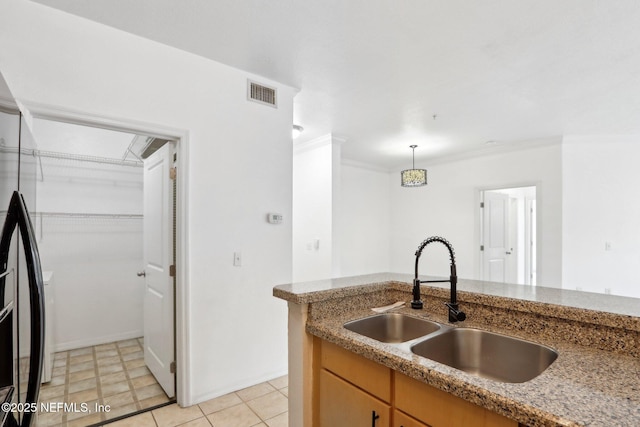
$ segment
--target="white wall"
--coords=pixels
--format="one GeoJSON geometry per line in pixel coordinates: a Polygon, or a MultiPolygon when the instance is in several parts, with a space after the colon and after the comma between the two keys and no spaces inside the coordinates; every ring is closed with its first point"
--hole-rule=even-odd
{"type": "MultiPolygon", "coordinates": [[[[54,272],[55,284],[53,290],[55,297],[54,330],[54,350],[59,351],[142,336],[143,332],[142,312],[145,281],[135,275],[143,266],[142,254],[142,218],[77,218],[34,215],[42,268],[54,272]]],[[[55,159],[41,157],[42,174],[37,184],[37,205],[40,212],[110,214],[142,214],[143,186],[143,169],[139,168],[55,159]]],[[[37,125],[34,129],[36,139],[40,142],[37,125]]]]}
{"type": "Polygon", "coordinates": [[[640,235],[640,199],[636,195],[640,177],[638,162],[640,158],[640,136],[572,136],[564,136],[562,149],[564,194],[563,201],[563,287],[602,293],[608,290],[613,294],[635,297],[640,297],[640,270],[637,266],[640,259],[640,246],[638,242],[640,235]]]}
{"type": "MultiPolygon", "coordinates": [[[[479,279],[479,263],[480,257],[478,228],[479,190],[537,184],[539,230],[538,247],[538,285],[559,287],[561,278],[562,252],[561,230],[562,217],[561,150],[559,143],[445,163],[428,167],[428,186],[415,188],[404,188],[399,185],[398,171],[390,174],[391,204],[390,267],[393,272],[413,273],[416,248],[428,236],[439,235],[450,241],[456,252],[457,271],[460,278],[479,279]]],[[[449,264],[447,252],[443,247],[436,247],[424,250],[420,263],[420,274],[449,275],[449,264]]]]}
{"type": "Polygon", "coordinates": [[[390,243],[390,186],[389,173],[349,162],[343,162],[341,168],[341,181],[342,213],[339,224],[341,239],[340,243],[341,251],[341,276],[349,276],[389,271],[390,243]]]}
{"type": "Polygon", "coordinates": [[[184,207],[188,229],[187,243],[188,263],[177,268],[185,270],[189,281],[182,284],[186,296],[187,386],[181,403],[188,405],[283,374],[287,367],[286,322],[286,303],[272,297],[272,287],[291,280],[291,207],[292,165],[291,138],[293,89],[212,61],[24,0],[5,0],[0,7],[0,67],[15,98],[126,121],[149,123],[188,131],[188,170],[182,171],[188,178],[188,205],[184,207]],[[246,78],[277,86],[279,105],[277,109],[246,101],[246,78]],[[281,212],[285,219],[281,226],[266,223],[267,212],[281,212]],[[242,267],[233,267],[233,254],[242,251],[242,267]]]}
{"type": "Polygon", "coordinates": [[[13,96],[10,91],[1,73],[0,74],[0,101],[3,101],[10,104],[13,104],[13,96]]]}
{"type": "Polygon", "coordinates": [[[293,281],[297,282],[324,279],[332,277],[333,263],[333,211],[334,207],[333,198],[333,156],[334,147],[331,134],[309,142],[294,150],[293,163],[293,212],[292,216],[293,226],[293,251],[292,255],[293,269],[293,281]]]}
{"type": "Polygon", "coordinates": [[[388,172],[375,169],[367,165],[341,161],[340,156],[342,139],[328,135],[294,147],[293,220],[293,281],[307,281],[388,271],[389,264],[389,228],[390,224],[388,172]],[[313,245],[317,239],[319,246],[313,245]]]}
{"type": "MultiPolygon", "coordinates": [[[[16,150],[16,152],[0,152],[0,212],[6,212],[13,191],[17,189],[18,181],[17,175],[18,171],[18,155],[17,151],[19,144],[19,131],[20,117],[16,114],[10,114],[0,110],[0,143],[2,147],[9,149],[16,150]]],[[[3,220],[4,222],[4,215],[2,215],[3,220]]]]}

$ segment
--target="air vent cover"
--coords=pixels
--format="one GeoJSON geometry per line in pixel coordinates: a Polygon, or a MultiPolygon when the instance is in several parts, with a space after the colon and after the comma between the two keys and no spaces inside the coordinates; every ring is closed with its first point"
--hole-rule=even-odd
{"type": "Polygon", "coordinates": [[[248,79],[248,99],[252,101],[271,106],[277,109],[277,90],[274,88],[259,84],[248,79]]]}

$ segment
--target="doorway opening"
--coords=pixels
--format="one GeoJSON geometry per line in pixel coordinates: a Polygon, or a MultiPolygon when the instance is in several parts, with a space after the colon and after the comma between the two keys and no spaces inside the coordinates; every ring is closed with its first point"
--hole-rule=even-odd
{"type": "MultiPolygon", "coordinates": [[[[43,269],[52,271],[53,321],[47,328],[52,332],[53,366],[51,376],[41,387],[40,400],[96,402],[97,407],[109,407],[108,411],[84,414],[86,426],[176,400],[175,299],[176,284],[175,265],[177,230],[175,219],[176,175],[169,172],[176,161],[176,142],[163,138],[37,118],[32,121],[37,147],[32,153],[38,165],[37,203],[33,213],[43,269]]],[[[77,414],[61,413],[47,415],[64,417],[59,421],[64,424],[77,414]]]]}
{"type": "Polygon", "coordinates": [[[479,219],[480,229],[480,268],[482,280],[505,283],[536,285],[537,218],[536,211],[536,186],[510,187],[480,190],[480,199],[479,219]]]}

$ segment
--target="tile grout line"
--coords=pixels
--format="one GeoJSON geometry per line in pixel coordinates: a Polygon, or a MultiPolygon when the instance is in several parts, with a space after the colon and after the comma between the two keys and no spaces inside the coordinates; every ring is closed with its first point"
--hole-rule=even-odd
{"type": "MultiPolygon", "coordinates": [[[[69,391],[70,387],[70,373],[71,355],[71,351],[67,351],[66,357],[65,372],[65,385],[64,389],[63,402],[68,402],[69,397],[70,393],[69,391]]],[[[67,423],[67,413],[63,411],[61,422],[64,427],[67,423]]]]}
{"type": "Polygon", "coordinates": [[[288,394],[284,394],[281,390],[281,389],[277,391],[280,392],[287,400],[288,402],[289,397],[288,399],[288,394]]]}
{"type": "MultiPolygon", "coordinates": [[[[95,379],[96,387],[97,400],[100,405],[104,404],[104,398],[102,392],[100,377],[100,369],[98,363],[98,355],[97,346],[93,346],[92,351],[94,358],[94,370],[96,375],[95,379]]],[[[101,422],[105,420],[105,416],[102,412],[100,415],[101,422]]]]}
{"type": "Polygon", "coordinates": [[[152,418],[152,419],[154,422],[156,426],[157,427],[159,427],[158,420],[156,418],[156,414],[155,416],[154,411],[150,411],[152,418]]]}
{"type": "MultiPolygon", "coordinates": [[[[269,385],[273,390],[269,392],[251,399],[244,400],[237,392],[232,392],[228,394],[235,396],[240,402],[229,406],[223,407],[210,413],[206,413],[199,403],[192,406],[197,406],[199,410],[203,415],[188,422],[203,419],[210,425],[212,425],[212,421],[208,418],[213,414],[243,405],[258,418],[259,422],[251,427],[255,427],[261,425],[269,426],[271,421],[288,413],[288,409],[278,413],[268,418],[264,418],[251,408],[248,403],[265,396],[276,391],[280,393],[284,398],[288,400],[288,396],[281,391],[289,386],[287,385],[279,388],[267,381],[258,385],[269,385]]],[[[152,419],[156,427],[160,425],[156,413],[155,415],[152,410],[152,419]]],[[[174,402],[173,405],[177,405],[174,402]]]]}
{"type": "Polygon", "coordinates": [[[142,406],[139,399],[134,387],[133,382],[130,376],[128,366],[127,368],[126,362],[123,357],[120,347],[116,341],[117,350],[123,367],[124,373],[135,405],[137,410],[141,410],[142,406]]]}
{"type": "MultiPolygon", "coordinates": [[[[243,399],[238,395],[238,396],[244,405],[250,409],[258,418],[261,422],[250,427],[254,427],[262,423],[266,424],[267,420],[262,418],[248,403],[249,402],[265,396],[268,394],[275,392],[279,392],[279,390],[270,383],[267,380],[266,382],[262,384],[268,384],[275,389],[273,391],[246,401],[243,399]]],[[[275,415],[274,417],[288,411],[288,410],[275,415]]]]}
{"type": "MultiPolygon", "coordinates": [[[[136,353],[143,353],[143,338],[134,338],[123,346],[119,345],[119,341],[70,350],[66,350],[57,356],[60,364],[55,376],[61,380],[59,395],[54,397],[69,404],[72,395],[93,389],[96,403],[103,406],[108,398],[105,394],[103,379],[101,375],[103,368],[108,368],[116,363],[120,363],[124,379],[119,380],[124,383],[120,387],[125,386],[123,392],[129,392],[133,413],[144,410],[142,402],[136,390],[131,369],[141,369],[144,365],[138,366],[143,358],[130,356],[136,353]],[[93,386],[89,388],[83,388],[88,384],[83,384],[80,389],[72,392],[71,388],[77,386],[80,381],[88,382],[88,380],[93,380],[93,386]],[[84,371],[85,375],[92,374],[95,378],[86,378],[82,375],[72,381],[71,376],[84,371]],[[106,362],[106,358],[114,357],[115,361],[106,362]],[[87,364],[82,370],[78,370],[80,364],[87,364]],[[112,352],[117,353],[112,356],[107,355],[112,352]],[[109,348],[103,347],[110,344],[109,348]]],[[[98,419],[97,423],[109,422],[110,418],[106,412],[94,411],[90,406],[90,411],[84,416],[73,416],[63,411],[57,420],[46,420],[47,424],[63,427],[76,424],[86,416],[92,416],[98,419]]],[[[157,381],[140,388],[151,387],[157,385],[157,381]]],[[[153,407],[164,404],[162,403],[153,406],[151,401],[144,404],[153,407]]],[[[38,424],[39,427],[44,427],[44,424],[38,424]]],[[[154,395],[148,399],[155,399],[154,395]]],[[[54,364],[57,359],[54,355],[54,364]]],[[[172,403],[169,399],[166,404],[172,403]]],[[[144,380],[141,384],[147,383],[144,380]]]]}

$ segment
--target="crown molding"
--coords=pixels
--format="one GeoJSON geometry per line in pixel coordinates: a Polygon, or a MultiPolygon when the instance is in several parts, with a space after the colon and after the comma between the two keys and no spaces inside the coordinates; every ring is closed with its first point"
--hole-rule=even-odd
{"type": "MultiPolygon", "coordinates": [[[[436,157],[429,159],[419,159],[420,164],[423,168],[427,168],[433,166],[478,158],[482,157],[486,157],[539,148],[550,146],[560,146],[563,142],[563,136],[553,136],[555,137],[542,138],[531,140],[526,140],[503,144],[491,145],[477,149],[436,157]]],[[[389,171],[401,170],[400,165],[389,169],[389,171]]]]}
{"type": "Polygon", "coordinates": [[[14,99],[3,97],[0,96],[0,111],[1,111],[8,114],[19,114],[20,110],[17,103],[16,103],[14,99]]]}
{"type": "Polygon", "coordinates": [[[294,142],[293,146],[293,150],[294,154],[308,151],[322,147],[330,144],[334,144],[343,145],[347,140],[346,138],[329,133],[320,137],[311,140],[300,142],[294,142]]]}
{"type": "Polygon", "coordinates": [[[348,166],[380,173],[388,173],[393,172],[387,168],[376,165],[358,161],[346,158],[341,158],[341,165],[348,166]]]}

